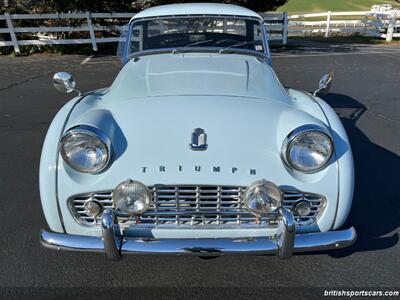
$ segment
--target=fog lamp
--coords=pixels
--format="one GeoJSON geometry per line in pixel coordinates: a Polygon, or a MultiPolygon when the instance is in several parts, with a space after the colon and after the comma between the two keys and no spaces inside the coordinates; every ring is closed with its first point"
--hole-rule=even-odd
{"type": "Polygon", "coordinates": [[[282,199],[282,194],[278,186],[271,182],[264,180],[252,183],[245,191],[244,194],[244,205],[255,214],[257,215],[275,212],[281,205],[282,199]]]}
{"type": "Polygon", "coordinates": [[[102,209],[101,205],[98,202],[91,200],[84,202],[84,213],[90,217],[95,217],[99,215],[101,213],[102,209]]]}
{"type": "Polygon", "coordinates": [[[298,216],[308,216],[311,211],[311,206],[309,202],[307,201],[300,201],[295,204],[294,211],[298,216]]]}
{"type": "Polygon", "coordinates": [[[135,215],[140,214],[146,211],[150,206],[151,198],[151,194],[147,187],[142,183],[137,181],[131,180],[127,180],[118,185],[115,189],[113,193],[113,202],[116,209],[124,213],[131,215],[135,215]]]}

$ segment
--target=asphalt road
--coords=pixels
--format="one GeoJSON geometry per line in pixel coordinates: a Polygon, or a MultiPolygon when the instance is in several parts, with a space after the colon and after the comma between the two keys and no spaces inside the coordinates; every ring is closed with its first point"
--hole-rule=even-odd
{"type": "MultiPolygon", "coordinates": [[[[193,257],[142,257],[128,256],[119,262],[109,262],[102,254],[55,252],[41,247],[38,238],[40,229],[47,227],[41,208],[38,187],[38,171],[41,148],[47,128],[55,114],[70,96],[58,93],[50,83],[54,72],[63,70],[74,74],[80,90],[85,91],[110,85],[121,65],[113,57],[94,57],[88,60],[79,55],[61,56],[0,57],[0,250],[0,287],[68,287],[113,287],[115,292],[120,287],[158,287],[171,288],[205,287],[196,290],[197,296],[232,292],[247,291],[249,296],[260,287],[322,287],[327,288],[350,287],[400,287],[400,247],[399,243],[400,223],[400,101],[400,48],[378,46],[309,44],[302,47],[275,50],[273,64],[284,86],[313,91],[322,73],[332,70],[336,73],[331,93],[324,97],[340,115],[350,138],[355,158],[356,174],[355,198],[348,224],[356,227],[359,237],[355,245],[348,249],[334,252],[295,256],[284,262],[272,256],[262,257],[224,257],[206,260],[193,257]],[[218,289],[204,289],[211,286],[218,289]]],[[[76,290],[68,289],[59,291],[61,297],[76,290]]],[[[276,294],[285,295],[285,288],[276,294]]]]}

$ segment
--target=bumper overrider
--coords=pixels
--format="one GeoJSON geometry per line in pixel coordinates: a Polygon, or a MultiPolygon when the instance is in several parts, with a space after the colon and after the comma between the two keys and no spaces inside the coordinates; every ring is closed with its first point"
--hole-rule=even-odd
{"type": "Polygon", "coordinates": [[[263,237],[249,238],[237,238],[233,239],[223,238],[214,239],[210,238],[188,239],[157,239],[124,237],[121,233],[114,211],[110,209],[105,210],[102,217],[102,237],[75,235],[56,233],[42,230],[40,237],[42,245],[47,248],[57,250],[92,252],[103,252],[110,260],[119,260],[124,254],[149,255],[182,255],[215,256],[227,254],[247,254],[260,255],[275,254],[282,258],[289,258],[294,253],[301,253],[337,249],[347,247],[353,244],[356,239],[356,232],[353,227],[345,230],[315,233],[295,234],[295,223],[293,215],[288,209],[280,208],[279,224],[276,235],[263,237]]]}

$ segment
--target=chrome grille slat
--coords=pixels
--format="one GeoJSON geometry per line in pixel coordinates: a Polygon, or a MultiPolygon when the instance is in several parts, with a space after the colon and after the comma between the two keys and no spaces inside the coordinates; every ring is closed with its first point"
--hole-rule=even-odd
{"type": "MultiPolygon", "coordinates": [[[[153,197],[153,201],[149,210],[139,217],[137,222],[136,218],[121,214],[118,215],[119,221],[123,223],[123,226],[128,227],[132,224],[139,226],[151,226],[156,227],[173,225],[178,226],[234,226],[257,225],[255,216],[246,209],[243,204],[242,198],[245,187],[237,186],[194,186],[184,185],[178,186],[157,185],[149,187],[153,197]]],[[[309,215],[305,217],[301,217],[294,215],[297,226],[303,226],[314,224],[322,213],[326,204],[326,198],[317,194],[303,192],[296,190],[284,190],[283,207],[293,211],[293,207],[298,201],[305,200],[309,201],[312,207],[309,215]]],[[[72,213],[77,221],[84,225],[93,226],[100,223],[100,215],[96,220],[86,215],[84,211],[84,203],[90,199],[97,201],[105,208],[110,208],[113,206],[112,197],[112,191],[105,191],[82,194],[73,196],[68,201],[68,205],[72,213]]],[[[259,223],[264,224],[270,221],[266,216],[259,220],[259,223]]]]}
{"type": "MultiPolygon", "coordinates": [[[[166,199],[166,201],[169,199],[206,199],[213,198],[217,197],[218,193],[215,194],[217,195],[198,195],[200,196],[194,195],[187,195],[189,196],[181,195],[177,195],[179,196],[173,195],[167,195],[159,196],[160,199],[166,199]]],[[[234,199],[239,197],[236,195],[221,195],[221,198],[224,199],[234,199]]],[[[199,194],[201,193],[200,191],[199,194]]]]}
{"type": "MultiPolygon", "coordinates": [[[[197,216],[206,215],[222,215],[220,216],[227,215],[249,215],[249,211],[219,211],[219,212],[215,210],[216,211],[160,211],[154,212],[148,211],[142,214],[142,216],[172,216],[199,215],[197,216]]],[[[119,214],[119,216],[128,217],[128,215],[123,214],[119,214]]]]}

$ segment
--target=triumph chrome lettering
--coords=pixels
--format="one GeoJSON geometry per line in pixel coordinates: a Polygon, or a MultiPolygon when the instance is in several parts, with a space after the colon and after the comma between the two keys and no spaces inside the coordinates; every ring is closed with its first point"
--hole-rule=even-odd
{"type": "MultiPolygon", "coordinates": [[[[243,169],[241,169],[237,167],[231,167],[223,169],[221,166],[215,165],[210,168],[211,169],[206,169],[202,166],[198,165],[193,165],[190,169],[194,172],[200,173],[209,171],[213,173],[225,173],[223,172],[234,174],[239,174],[243,172],[243,169]]],[[[152,168],[147,166],[143,166],[139,168],[142,173],[147,173],[153,171],[151,170],[155,170],[160,173],[167,173],[167,171],[175,170],[179,172],[184,172],[184,168],[181,164],[176,167],[167,169],[168,168],[164,165],[159,165],[152,168]]],[[[250,175],[255,175],[257,174],[256,169],[246,169],[245,172],[250,175]]],[[[185,169],[188,170],[188,168],[185,169]]]]}

